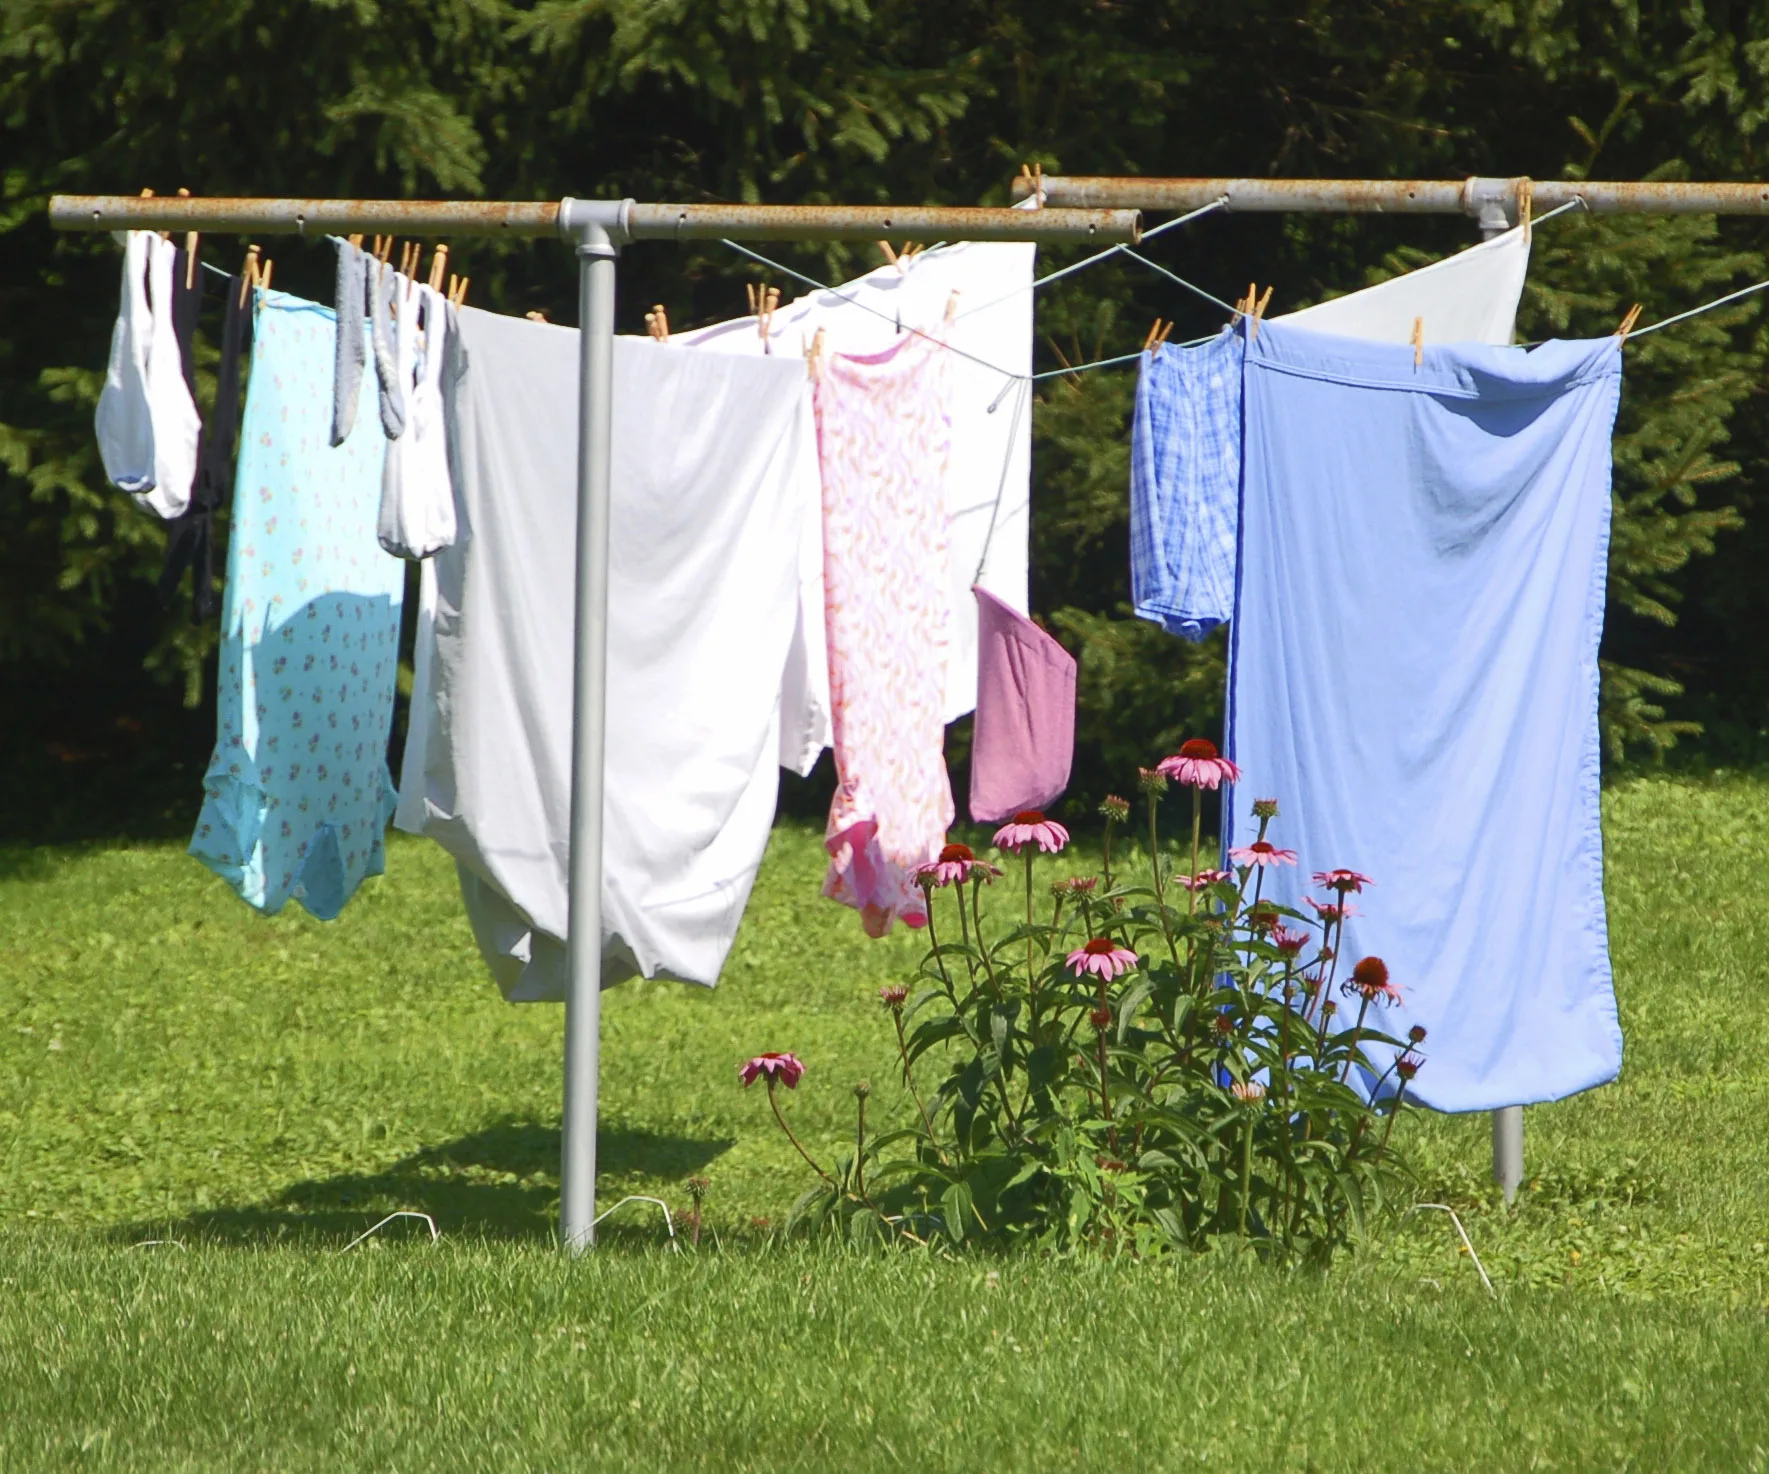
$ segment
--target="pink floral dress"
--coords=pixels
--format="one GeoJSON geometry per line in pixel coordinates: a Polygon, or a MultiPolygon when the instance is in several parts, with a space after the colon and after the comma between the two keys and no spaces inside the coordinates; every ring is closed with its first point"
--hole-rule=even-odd
{"type": "Polygon", "coordinates": [[[825,832],[830,860],[823,894],[859,910],[868,935],[884,936],[898,918],[915,928],[926,923],[925,898],[912,876],[915,867],[936,857],[955,812],[943,751],[943,708],[950,607],[945,477],[950,435],[943,346],[929,338],[908,333],[887,352],[863,357],[833,356],[821,365],[815,391],[824,516],[824,571],[834,750],[838,783],[825,832]]]}

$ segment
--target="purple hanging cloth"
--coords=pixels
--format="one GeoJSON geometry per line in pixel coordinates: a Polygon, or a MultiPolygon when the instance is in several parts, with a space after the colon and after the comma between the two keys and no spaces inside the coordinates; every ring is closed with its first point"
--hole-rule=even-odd
{"type": "Polygon", "coordinates": [[[1023,811],[1047,809],[1064,791],[1070,778],[1074,742],[1076,661],[1051,635],[979,585],[972,590],[979,605],[979,664],[969,803],[973,822],[996,822],[1023,811]]]}

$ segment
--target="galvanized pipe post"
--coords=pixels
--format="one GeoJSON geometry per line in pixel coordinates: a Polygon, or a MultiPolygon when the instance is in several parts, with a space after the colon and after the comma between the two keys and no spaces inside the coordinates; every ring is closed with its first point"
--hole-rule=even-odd
{"type": "Polygon", "coordinates": [[[575,626],[567,950],[561,1174],[560,1243],[569,1254],[593,1245],[596,1201],[602,938],[602,881],[605,754],[614,315],[618,253],[627,236],[632,201],[578,201],[567,198],[558,209],[558,232],[575,245],[580,282],[575,626]]]}

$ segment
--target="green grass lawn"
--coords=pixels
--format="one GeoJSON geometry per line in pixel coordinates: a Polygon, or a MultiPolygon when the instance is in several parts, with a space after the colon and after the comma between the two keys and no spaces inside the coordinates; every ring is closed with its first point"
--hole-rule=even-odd
{"type": "Polygon", "coordinates": [[[1323,1279],[1222,1256],[1149,1265],[839,1253],[782,1245],[776,1235],[807,1174],[735,1070],[750,1052],[793,1048],[811,1068],[789,1106],[808,1141],[825,1150],[852,1132],[852,1084],[871,1080],[875,1114],[902,1109],[876,986],[914,964],[915,937],[868,942],[852,915],[819,899],[816,835],[782,827],[719,990],[636,983],[610,993],[605,1011],[601,1199],[648,1192],[683,1208],[688,1174],[712,1179],[702,1249],[670,1254],[656,1209],[633,1203],[591,1259],[568,1264],[549,1250],[557,1190],[560,1011],[505,1006],[480,968],[441,852],[396,837],[388,867],[333,924],[253,914],[174,845],[0,851],[0,1467],[389,1468],[933,1466],[938,1468],[1352,1466],[1769,1468],[1769,784],[1630,782],[1607,795],[1610,919],[1628,1055],[1619,1084],[1527,1113],[1529,1183],[1511,1211],[1489,1187],[1487,1120],[1410,1114],[1398,1131],[1418,1171],[1418,1198],[1456,1208],[1500,1294],[1490,1299],[1442,1213],[1382,1223],[1370,1247],[1323,1279]],[[396,1207],[433,1214],[443,1242],[408,1224],[342,1258],[348,1239],[396,1207]]]}

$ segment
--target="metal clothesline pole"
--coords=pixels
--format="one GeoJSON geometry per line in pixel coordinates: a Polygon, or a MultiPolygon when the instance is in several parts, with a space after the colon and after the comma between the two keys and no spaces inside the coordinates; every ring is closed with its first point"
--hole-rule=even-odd
{"type": "Polygon", "coordinates": [[[608,542],[611,497],[612,359],[618,252],[629,241],[647,239],[994,241],[1136,243],[1141,221],[1136,210],[1002,209],[954,207],[689,205],[566,199],[560,202],[455,202],[108,196],[55,196],[48,215],[56,229],[83,231],[153,229],[312,236],[351,232],[469,236],[562,236],[574,245],[579,263],[580,362],[573,730],[568,899],[568,985],[565,1022],[560,1241],[566,1252],[577,1253],[594,1243],[600,1033],[602,844],[607,662],[608,542]]]}
{"type": "Polygon", "coordinates": [[[1024,175],[1012,182],[1015,198],[1025,198],[1040,186],[1047,206],[1100,208],[1125,207],[1169,211],[1193,210],[1219,199],[1227,212],[1281,212],[1462,214],[1486,223],[1499,214],[1516,223],[1518,202],[1525,197],[1541,212],[1577,201],[1590,213],[1769,215],[1769,182],[1633,182],[1534,180],[1526,176],[1498,177],[1475,176],[1462,180],[1323,180],[1219,177],[1181,178],[1047,175],[1036,181],[1024,175]]]}

